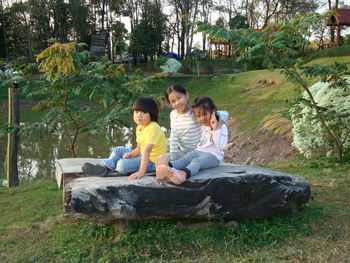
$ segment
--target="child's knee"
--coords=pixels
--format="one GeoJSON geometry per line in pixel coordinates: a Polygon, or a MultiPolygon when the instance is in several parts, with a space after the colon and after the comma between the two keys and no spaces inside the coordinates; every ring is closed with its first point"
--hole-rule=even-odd
{"type": "Polygon", "coordinates": [[[121,146],[118,146],[112,149],[114,150],[111,150],[115,153],[120,153],[120,154],[124,152],[125,150],[124,151],[125,147],[121,146]]]}
{"type": "Polygon", "coordinates": [[[116,170],[119,172],[124,173],[128,173],[137,171],[139,169],[135,169],[134,165],[132,165],[132,161],[131,163],[129,159],[120,159],[117,163],[116,170]]]}

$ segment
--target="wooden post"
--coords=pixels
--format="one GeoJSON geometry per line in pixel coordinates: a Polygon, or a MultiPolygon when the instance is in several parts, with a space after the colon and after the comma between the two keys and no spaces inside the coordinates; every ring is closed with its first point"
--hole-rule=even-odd
{"type": "Polygon", "coordinates": [[[336,40],[336,45],[338,48],[341,44],[341,32],[340,34],[341,29],[339,23],[336,27],[336,33],[337,31],[336,40]]]}
{"type": "Polygon", "coordinates": [[[7,160],[7,183],[8,187],[14,187],[19,185],[18,170],[17,162],[19,139],[19,132],[18,128],[19,122],[19,94],[18,83],[14,83],[13,87],[9,87],[8,97],[9,107],[8,112],[9,110],[8,121],[8,127],[12,130],[8,134],[7,160]]]}

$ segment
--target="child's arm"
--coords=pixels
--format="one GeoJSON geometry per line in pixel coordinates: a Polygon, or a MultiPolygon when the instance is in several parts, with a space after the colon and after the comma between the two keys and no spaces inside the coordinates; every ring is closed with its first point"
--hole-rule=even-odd
{"type": "Polygon", "coordinates": [[[228,131],[226,125],[220,125],[220,124],[216,119],[215,114],[213,114],[211,119],[211,123],[210,123],[212,130],[211,141],[221,150],[222,150],[226,147],[228,140],[228,131]]]}
{"type": "Polygon", "coordinates": [[[138,143],[137,146],[132,152],[128,152],[123,155],[123,158],[129,159],[127,158],[133,158],[137,156],[140,152],[140,147],[138,143]]]}
{"type": "Polygon", "coordinates": [[[149,160],[150,154],[154,145],[152,144],[146,144],[145,147],[144,151],[142,154],[139,171],[134,173],[129,176],[129,179],[136,180],[134,179],[139,179],[145,176],[146,173],[149,160]]]}
{"type": "Polygon", "coordinates": [[[225,123],[227,122],[229,115],[230,114],[226,111],[217,111],[217,113],[219,117],[219,122],[218,120],[219,126],[220,127],[225,123]]]}
{"type": "Polygon", "coordinates": [[[170,159],[172,160],[177,160],[180,154],[179,147],[179,136],[175,128],[176,124],[176,118],[174,117],[175,113],[173,110],[170,115],[170,129],[171,129],[169,141],[169,145],[170,159]]]}
{"type": "Polygon", "coordinates": [[[171,160],[175,160],[178,159],[179,155],[179,138],[177,133],[175,129],[171,129],[170,138],[169,137],[170,158],[171,160]]]}

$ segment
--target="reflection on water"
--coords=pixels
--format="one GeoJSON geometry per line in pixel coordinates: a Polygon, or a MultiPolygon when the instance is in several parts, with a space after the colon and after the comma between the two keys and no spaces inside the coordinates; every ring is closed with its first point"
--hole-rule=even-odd
{"type": "MultiPolygon", "coordinates": [[[[20,142],[18,160],[19,177],[20,183],[29,182],[35,179],[45,179],[54,178],[55,174],[55,159],[66,158],[72,157],[70,153],[67,149],[67,145],[64,137],[60,136],[47,135],[42,137],[32,136],[21,137],[20,142]]],[[[108,157],[113,147],[118,146],[125,146],[131,148],[135,146],[135,138],[134,127],[122,127],[118,128],[111,128],[99,135],[94,135],[82,134],[78,139],[76,147],[77,155],[79,157],[104,158],[108,157]]],[[[1,154],[0,155],[0,166],[3,167],[5,161],[6,151],[7,137],[2,137],[0,145],[1,154]]],[[[2,168],[0,174],[0,185],[6,185],[6,171],[2,168]]],[[[21,115],[21,121],[26,122],[36,121],[31,118],[26,119],[26,114],[21,115]]]]}

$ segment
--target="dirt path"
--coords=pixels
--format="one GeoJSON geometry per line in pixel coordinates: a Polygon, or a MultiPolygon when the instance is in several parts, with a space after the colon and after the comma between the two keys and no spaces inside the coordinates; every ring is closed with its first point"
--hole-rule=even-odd
{"type": "Polygon", "coordinates": [[[225,152],[225,162],[247,165],[260,164],[268,164],[272,162],[276,162],[294,159],[298,153],[296,149],[291,146],[292,138],[287,133],[282,135],[273,132],[263,128],[257,130],[252,134],[247,135],[238,133],[237,128],[230,119],[227,124],[229,131],[229,144],[225,152]]]}

